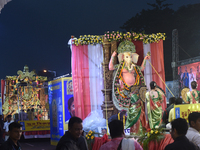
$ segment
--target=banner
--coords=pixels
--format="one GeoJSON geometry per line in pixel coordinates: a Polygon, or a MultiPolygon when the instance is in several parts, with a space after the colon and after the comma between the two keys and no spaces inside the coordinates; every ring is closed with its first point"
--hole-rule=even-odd
{"type": "Polygon", "coordinates": [[[72,78],[70,77],[64,77],[66,78],[61,78],[56,80],[50,81],[48,84],[49,100],[50,120],[51,141],[52,146],[53,145],[57,145],[57,144],[60,139],[64,134],[67,129],[68,131],[68,122],[72,115],[73,117],[75,114],[74,110],[75,110],[74,106],[73,93],[72,78]]]}
{"type": "Polygon", "coordinates": [[[19,121],[19,122],[22,126],[22,130],[25,131],[37,131],[46,130],[50,130],[50,120],[34,120],[30,121],[19,121]]]}
{"type": "Polygon", "coordinates": [[[183,118],[187,120],[188,122],[188,117],[190,113],[195,112],[200,112],[200,104],[185,104],[181,105],[174,105],[174,112],[175,118],[183,118]]]}

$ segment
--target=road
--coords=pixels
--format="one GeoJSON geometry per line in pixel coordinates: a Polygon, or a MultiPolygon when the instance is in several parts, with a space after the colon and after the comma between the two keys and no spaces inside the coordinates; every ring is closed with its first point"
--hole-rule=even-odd
{"type": "Polygon", "coordinates": [[[56,148],[57,147],[50,144],[50,139],[42,139],[36,138],[38,139],[28,139],[21,141],[20,142],[22,150],[55,150],[56,148]]]}

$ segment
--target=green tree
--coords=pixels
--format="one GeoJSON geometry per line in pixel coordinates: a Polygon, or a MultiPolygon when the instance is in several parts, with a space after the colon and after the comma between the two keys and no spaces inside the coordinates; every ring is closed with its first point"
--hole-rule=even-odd
{"type": "Polygon", "coordinates": [[[145,10],[144,9],[139,13],[138,13],[130,19],[123,24],[124,25],[119,28],[124,29],[127,31],[144,32],[147,34],[162,32],[160,33],[166,33],[167,37],[165,41],[164,42],[164,52],[166,76],[166,80],[172,80],[172,71],[171,64],[172,58],[171,54],[172,46],[171,42],[172,40],[172,30],[173,30],[175,26],[173,22],[174,22],[174,10],[169,8],[168,6],[172,5],[170,4],[165,4],[163,3],[167,0],[156,0],[156,2],[155,4],[151,4],[149,3],[147,4],[153,7],[153,9],[149,9],[145,10]]]}
{"type": "Polygon", "coordinates": [[[200,55],[200,51],[199,53],[200,47],[200,41],[199,43],[200,37],[200,4],[192,4],[194,5],[189,5],[180,7],[174,14],[174,23],[175,27],[178,31],[179,35],[179,56],[180,60],[191,58],[200,55]]]}

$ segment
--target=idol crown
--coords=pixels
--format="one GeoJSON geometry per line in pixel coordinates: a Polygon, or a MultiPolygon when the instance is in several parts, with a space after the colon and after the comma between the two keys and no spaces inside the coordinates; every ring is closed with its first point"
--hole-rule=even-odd
{"type": "Polygon", "coordinates": [[[126,40],[122,42],[121,42],[118,47],[118,53],[122,53],[127,52],[135,53],[136,52],[135,47],[135,46],[131,41],[127,40],[126,40]]]}

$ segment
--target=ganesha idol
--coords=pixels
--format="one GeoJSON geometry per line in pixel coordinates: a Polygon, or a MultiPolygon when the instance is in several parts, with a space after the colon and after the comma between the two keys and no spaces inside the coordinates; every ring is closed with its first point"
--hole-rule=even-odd
{"type": "Polygon", "coordinates": [[[144,77],[142,73],[142,71],[144,71],[147,59],[150,59],[150,54],[149,54],[145,57],[141,66],[137,66],[136,64],[138,60],[139,55],[136,53],[135,46],[131,41],[126,40],[122,42],[121,42],[118,47],[118,55],[119,64],[115,65],[113,64],[114,60],[114,58],[117,54],[116,52],[113,52],[112,56],[109,63],[109,70],[115,70],[114,72],[114,76],[112,90],[113,103],[118,110],[122,110],[123,109],[128,110],[126,125],[126,128],[132,127],[132,126],[137,123],[139,127],[141,122],[142,127],[146,128],[147,126],[145,115],[144,106],[145,97],[146,91],[146,87],[144,77]]]}

